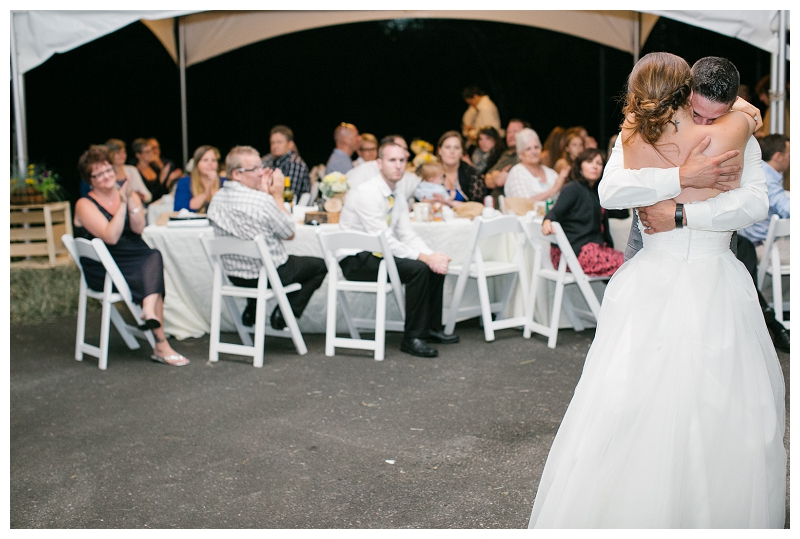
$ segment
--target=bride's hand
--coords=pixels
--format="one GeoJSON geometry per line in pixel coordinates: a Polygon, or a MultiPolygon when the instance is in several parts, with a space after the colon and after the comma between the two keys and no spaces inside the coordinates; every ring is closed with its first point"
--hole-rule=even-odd
{"type": "Polygon", "coordinates": [[[674,199],[668,199],[657,203],[650,206],[638,208],[639,218],[644,226],[644,230],[646,234],[653,234],[672,230],[676,227],[675,220],[675,214],[676,204],[674,199]]]}
{"type": "Polygon", "coordinates": [[[756,107],[742,98],[738,97],[732,106],[731,110],[743,112],[754,119],[756,124],[755,131],[757,131],[762,128],[763,123],[760,110],[756,107]]]}

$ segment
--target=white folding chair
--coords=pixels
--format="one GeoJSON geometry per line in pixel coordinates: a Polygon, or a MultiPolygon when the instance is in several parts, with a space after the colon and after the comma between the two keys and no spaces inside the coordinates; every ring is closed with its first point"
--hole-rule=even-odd
{"type": "Polygon", "coordinates": [[[385,356],[385,331],[404,331],[405,305],[402,284],[384,232],[380,234],[371,234],[353,231],[343,231],[327,232],[318,228],[317,233],[328,269],[328,301],[325,356],[334,356],[336,347],[369,350],[374,350],[374,360],[383,360],[385,356]],[[338,249],[352,249],[385,254],[379,265],[377,281],[373,282],[355,281],[346,280],[342,275],[335,254],[338,249]],[[345,292],[363,292],[377,294],[375,319],[352,319],[345,292]],[[393,293],[401,315],[401,321],[386,320],[386,295],[393,293]],[[351,338],[336,337],[337,307],[340,304],[351,338]],[[357,329],[374,329],[374,340],[362,340],[357,329]]]}
{"type": "Polygon", "coordinates": [[[783,324],[785,328],[790,329],[790,321],[784,321],[783,313],[790,308],[790,303],[783,303],[782,276],[790,274],[790,264],[782,264],[779,250],[775,240],[790,237],[790,218],[781,219],[778,215],[773,215],[770,220],[767,236],[764,242],[762,254],[757,271],[758,289],[762,291],[767,273],[771,276],[773,296],[772,306],[775,311],[775,318],[783,324]]]}
{"type": "Polygon", "coordinates": [[[489,219],[475,217],[468,250],[462,264],[451,264],[447,273],[458,276],[444,331],[448,335],[453,333],[457,321],[481,315],[486,341],[494,341],[496,330],[526,326],[528,318],[527,304],[523,316],[508,318],[502,318],[514,290],[515,284],[518,280],[523,292],[523,297],[527,299],[529,282],[525,256],[525,246],[532,246],[529,233],[516,215],[506,215],[489,219]],[[513,260],[509,262],[485,260],[480,250],[479,242],[503,234],[516,234],[516,247],[513,260]],[[469,279],[476,279],[479,295],[480,305],[471,307],[461,307],[461,303],[467,283],[469,279]],[[490,301],[487,277],[506,276],[503,289],[499,299],[494,302],[490,301]],[[492,320],[493,313],[496,319],[492,320]]]}
{"type": "Polygon", "coordinates": [[[103,241],[97,238],[90,241],[82,238],[75,239],[71,234],[64,234],[61,239],[81,273],[75,353],[75,360],[83,361],[83,353],[98,358],[98,366],[102,371],[107,369],[110,323],[115,326],[128,347],[133,350],[141,347],[136,338],[147,340],[151,347],[155,348],[155,339],[151,331],[127,324],[114,304],[120,302],[125,303],[136,321],[141,321],[141,308],[133,302],[130,288],[103,241]],[[102,304],[100,347],[91,345],[85,342],[87,298],[98,299],[102,304]],[[88,287],[82,263],[81,257],[102,263],[106,272],[103,291],[92,290],[88,287]]]}
{"type": "Polygon", "coordinates": [[[597,281],[607,281],[610,276],[588,276],[584,273],[570,244],[559,222],[552,221],[554,234],[546,236],[541,232],[540,221],[531,219],[530,228],[534,246],[534,255],[533,272],[530,289],[529,310],[530,316],[523,336],[529,339],[531,331],[548,337],[548,347],[555,349],[562,306],[575,331],[582,331],[585,327],[581,319],[598,320],[600,310],[600,303],[590,284],[597,281]],[[548,281],[555,284],[555,290],[549,323],[540,323],[535,321],[536,303],[537,294],[542,286],[542,281],[548,281]],[[578,308],[574,306],[568,296],[564,294],[566,286],[576,285],[588,306],[588,310],[578,308]],[[553,267],[550,257],[550,244],[556,244],[562,252],[558,269],[553,267]]]}
{"type": "Polygon", "coordinates": [[[286,295],[300,289],[301,285],[297,283],[284,285],[281,281],[263,237],[259,235],[252,240],[243,240],[230,236],[202,237],[202,243],[213,270],[212,305],[209,352],[209,361],[216,362],[219,358],[219,353],[225,353],[253,357],[253,367],[262,367],[264,359],[264,340],[266,335],[292,339],[298,354],[303,355],[307,353],[307,349],[286,295]],[[221,257],[227,255],[236,255],[262,260],[257,288],[236,286],[231,283],[223,267],[221,257]],[[223,299],[233,319],[242,344],[220,342],[220,321],[223,299]],[[255,322],[253,327],[245,327],[241,321],[241,313],[234,298],[255,298],[257,302],[255,322]],[[272,298],[276,299],[287,326],[282,330],[276,330],[269,326],[266,315],[266,302],[272,298]]]}

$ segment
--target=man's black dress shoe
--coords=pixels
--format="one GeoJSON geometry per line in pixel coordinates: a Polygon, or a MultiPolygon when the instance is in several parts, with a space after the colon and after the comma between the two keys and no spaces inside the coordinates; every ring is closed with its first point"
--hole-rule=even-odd
{"type": "Polygon", "coordinates": [[[244,326],[248,327],[253,325],[255,321],[255,312],[247,309],[245,309],[242,314],[241,319],[244,326]]]}
{"type": "Polygon", "coordinates": [[[418,338],[414,338],[412,339],[405,339],[401,342],[400,351],[419,357],[437,357],[439,352],[435,349],[429,346],[422,340],[418,338]]]}
{"type": "Polygon", "coordinates": [[[428,342],[433,342],[443,344],[454,344],[460,342],[460,337],[454,334],[450,335],[447,335],[440,331],[430,330],[428,335],[425,340],[428,342]]]}
{"type": "Polygon", "coordinates": [[[790,340],[789,331],[778,322],[776,322],[768,327],[775,347],[779,350],[788,353],[790,352],[790,340]]]}
{"type": "Polygon", "coordinates": [[[279,306],[276,306],[272,313],[270,317],[270,324],[273,329],[278,330],[282,330],[287,327],[283,316],[279,306]]]}

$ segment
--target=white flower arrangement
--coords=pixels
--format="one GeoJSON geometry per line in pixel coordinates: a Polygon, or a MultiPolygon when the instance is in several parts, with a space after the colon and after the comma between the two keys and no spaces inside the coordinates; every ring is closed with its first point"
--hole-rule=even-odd
{"type": "Polygon", "coordinates": [[[336,195],[346,193],[350,187],[345,175],[339,172],[333,172],[323,176],[319,189],[324,198],[330,198],[336,195]]]}

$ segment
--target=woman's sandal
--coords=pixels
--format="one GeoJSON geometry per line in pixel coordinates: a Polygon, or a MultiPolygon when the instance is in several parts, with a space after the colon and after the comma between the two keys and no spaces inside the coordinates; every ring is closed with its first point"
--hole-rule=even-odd
{"type": "Polygon", "coordinates": [[[158,356],[157,354],[153,354],[150,358],[154,361],[172,366],[184,366],[190,363],[189,359],[180,354],[172,354],[165,356],[158,356]]]}

